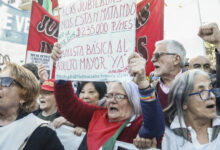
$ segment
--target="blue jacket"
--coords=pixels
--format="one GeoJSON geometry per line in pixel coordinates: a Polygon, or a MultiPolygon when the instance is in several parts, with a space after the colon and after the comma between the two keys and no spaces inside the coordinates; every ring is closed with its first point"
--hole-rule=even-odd
{"type": "Polygon", "coordinates": [[[150,89],[139,90],[140,96],[141,96],[140,101],[142,110],[143,118],[143,124],[139,131],[139,136],[141,137],[148,138],[152,138],[156,137],[157,139],[161,138],[164,133],[165,127],[164,115],[163,114],[162,108],[159,101],[155,95],[155,92],[153,88],[148,88],[150,89]]]}

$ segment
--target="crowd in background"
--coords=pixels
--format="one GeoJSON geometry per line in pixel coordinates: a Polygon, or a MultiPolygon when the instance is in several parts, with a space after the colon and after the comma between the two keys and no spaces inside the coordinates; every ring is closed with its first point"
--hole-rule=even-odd
{"type": "MultiPolygon", "coordinates": [[[[86,133],[78,149],[85,150],[97,150],[101,148],[104,150],[113,150],[116,141],[120,141],[133,144],[138,148],[146,148],[168,150],[176,150],[180,149],[189,150],[217,150],[220,145],[220,119],[219,115],[220,103],[218,99],[220,96],[220,31],[216,23],[209,23],[211,24],[201,26],[198,34],[203,40],[215,45],[216,63],[215,69],[211,67],[210,60],[204,56],[197,56],[186,61],[186,51],[183,45],[179,42],[175,40],[162,40],[155,43],[155,50],[151,58],[153,64],[155,69],[150,75],[150,81],[147,77],[145,68],[146,60],[139,54],[135,52],[131,54],[128,60],[129,74],[133,77],[133,81],[113,82],[86,82],[78,81],[74,90],[74,83],[69,81],[50,79],[44,66],[42,65],[38,67],[31,63],[20,66],[11,62],[7,62],[6,67],[0,71],[0,150],[6,150],[10,149],[15,150],[59,150],[66,149],[60,138],[56,133],[55,128],[59,128],[64,125],[73,127],[72,134],[79,136],[84,132],[86,133]]],[[[59,45],[55,42],[51,56],[55,63],[61,58],[62,54],[59,45]]]]}

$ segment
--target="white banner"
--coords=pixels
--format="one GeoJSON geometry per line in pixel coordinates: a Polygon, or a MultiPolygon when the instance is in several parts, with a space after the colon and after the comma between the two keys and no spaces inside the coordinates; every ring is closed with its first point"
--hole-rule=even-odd
{"type": "Polygon", "coordinates": [[[107,1],[99,0],[95,1],[87,0],[74,0],[74,1],[63,7],[60,12],[60,24],[58,41],[61,46],[62,54],[62,58],[56,63],[56,72],[55,79],[74,80],[98,81],[129,80],[131,79],[127,71],[128,69],[128,65],[127,60],[130,54],[134,51],[135,45],[135,38],[136,0],[123,0],[107,1]]]}

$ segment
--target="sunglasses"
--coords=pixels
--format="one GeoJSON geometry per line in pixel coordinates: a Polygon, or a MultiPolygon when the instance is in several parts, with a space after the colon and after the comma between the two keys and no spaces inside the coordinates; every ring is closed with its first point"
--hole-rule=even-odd
{"type": "Polygon", "coordinates": [[[154,53],[151,57],[151,59],[156,58],[154,59],[159,59],[161,56],[166,55],[178,55],[175,53],[170,53],[158,52],[159,53],[154,53]]]}
{"type": "Polygon", "coordinates": [[[0,77],[0,83],[1,87],[9,87],[14,83],[23,88],[23,87],[19,82],[14,79],[10,77],[0,77]]]}

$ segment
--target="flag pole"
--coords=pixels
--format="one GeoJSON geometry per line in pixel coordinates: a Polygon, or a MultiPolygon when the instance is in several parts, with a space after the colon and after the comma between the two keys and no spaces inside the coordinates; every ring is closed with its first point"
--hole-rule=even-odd
{"type": "MultiPolygon", "coordinates": [[[[202,19],[201,15],[200,2],[201,1],[197,0],[198,13],[199,15],[200,26],[202,26],[202,19]]],[[[205,42],[203,39],[203,55],[206,55],[206,51],[205,42]]]]}

